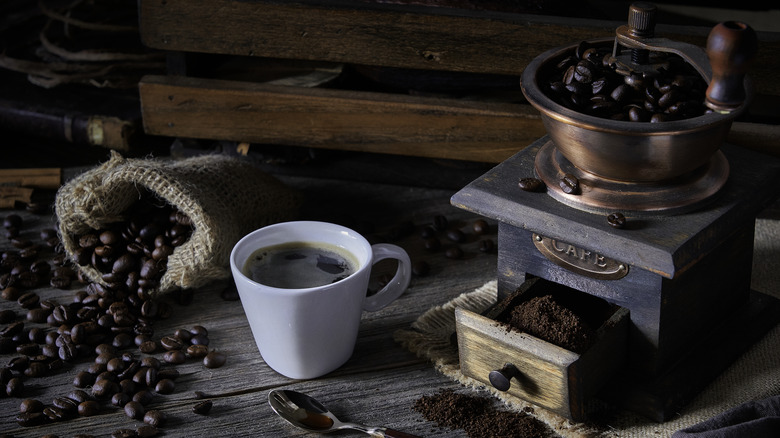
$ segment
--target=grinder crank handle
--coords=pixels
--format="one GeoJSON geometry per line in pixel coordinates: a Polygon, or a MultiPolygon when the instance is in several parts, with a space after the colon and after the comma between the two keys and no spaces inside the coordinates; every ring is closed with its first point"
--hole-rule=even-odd
{"type": "Polygon", "coordinates": [[[717,24],[709,34],[707,42],[706,51],[712,70],[712,78],[706,92],[706,105],[717,112],[726,113],[730,112],[742,105],[746,99],[745,75],[757,51],[758,45],[757,35],[751,27],[743,23],[734,21],[729,21],[717,24]]]}

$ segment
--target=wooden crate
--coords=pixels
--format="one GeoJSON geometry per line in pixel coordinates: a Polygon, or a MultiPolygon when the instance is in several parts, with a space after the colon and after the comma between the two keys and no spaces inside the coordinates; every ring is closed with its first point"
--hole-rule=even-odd
{"type": "MultiPolygon", "coordinates": [[[[627,309],[613,305],[611,316],[597,329],[595,342],[581,355],[525,333],[508,330],[507,325],[497,322],[503,319],[503,315],[524,300],[546,293],[554,288],[558,294],[562,286],[539,279],[528,280],[514,295],[500,303],[483,316],[461,308],[456,309],[456,326],[461,370],[464,374],[491,386],[490,374],[511,363],[519,372],[518,376],[512,378],[508,394],[552,411],[575,421],[584,421],[587,415],[586,402],[614,375],[623,368],[627,358],[627,345],[629,318],[627,309]]],[[[572,289],[572,293],[583,294],[572,289]]]]}
{"type": "MultiPolygon", "coordinates": [[[[336,2],[240,0],[140,0],[140,30],[144,45],[173,52],[316,61],[402,69],[408,72],[436,71],[518,78],[531,59],[548,49],[587,39],[610,36],[622,22],[498,12],[419,7],[344,0],[336,2]]],[[[546,133],[536,111],[521,100],[499,102],[430,95],[413,96],[340,89],[309,89],[207,78],[151,76],[141,80],[140,91],[145,132],[156,135],[268,143],[458,159],[499,163],[546,133]]],[[[761,46],[752,74],[758,93],[765,97],[762,112],[776,115],[779,111],[780,82],[774,80],[780,68],[780,33],[760,33],[761,46]]],[[[736,124],[730,142],[780,155],[780,128],[763,123],[736,124]]],[[[657,25],[655,34],[704,46],[710,28],[699,26],[657,25]]],[[[179,74],[190,75],[180,64],[179,74]]]]}

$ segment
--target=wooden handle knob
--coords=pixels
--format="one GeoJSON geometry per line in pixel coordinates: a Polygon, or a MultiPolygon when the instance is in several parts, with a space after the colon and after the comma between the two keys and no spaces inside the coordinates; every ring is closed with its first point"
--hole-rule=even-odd
{"type": "Polygon", "coordinates": [[[507,363],[500,369],[491,371],[488,376],[490,382],[493,387],[500,391],[507,391],[511,385],[511,379],[514,377],[519,377],[521,374],[519,370],[511,363],[507,363]]]}
{"type": "Polygon", "coordinates": [[[755,31],[749,26],[743,23],[734,21],[727,21],[715,26],[708,37],[706,51],[709,58],[713,74],[712,79],[706,93],[706,100],[709,107],[719,111],[729,111],[738,107],[745,101],[746,95],[744,84],[744,77],[757,51],[758,41],[755,31]]]}

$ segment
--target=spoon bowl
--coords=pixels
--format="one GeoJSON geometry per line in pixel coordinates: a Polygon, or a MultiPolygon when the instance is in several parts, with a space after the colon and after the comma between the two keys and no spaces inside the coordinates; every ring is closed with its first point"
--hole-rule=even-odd
{"type": "Polygon", "coordinates": [[[269,392],[268,399],[271,408],[281,417],[294,426],[313,432],[327,433],[343,429],[357,430],[375,437],[402,438],[419,438],[419,437],[385,427],[371,427],[353,423],[342,422],[323,405],[315,399],[303,393],[290,390],[274,390],[269,392]]]}

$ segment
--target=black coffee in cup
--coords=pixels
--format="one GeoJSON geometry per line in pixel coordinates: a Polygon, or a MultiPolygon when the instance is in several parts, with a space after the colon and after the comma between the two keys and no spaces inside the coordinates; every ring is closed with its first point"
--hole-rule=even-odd
{"type": "Polygon", "coordinates": [[[243,270],[244,274],[256,282],[272,287],[288,289],[295,289],[315,287],[337,282],[352,275],[359,267],[356,257],[344,249],[337,246],[319,242],[290,242],[258,249],[248,258],[243,270]]]}

